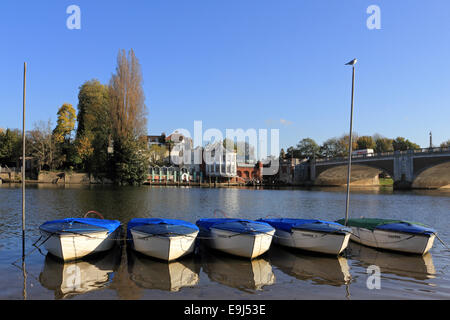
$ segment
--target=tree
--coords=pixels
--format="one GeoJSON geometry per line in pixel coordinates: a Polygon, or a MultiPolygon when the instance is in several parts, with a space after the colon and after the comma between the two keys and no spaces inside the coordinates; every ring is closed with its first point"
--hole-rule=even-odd
{"type": "Polygon", "coordinates": [[[148,177],[149,160],[149,156],[147,151],[141,140],[126,139],[119,143],[115,141],[114,146],[114,170],[112,178],[118,185],[135,185],[140,184],[148,177]]]}
{"type": "Polygon", "coordinates": [[[392,144],[393,146],[394,151],[404,151],[409,150],[420,149],[420,146],[408,140],[403,137],[396,137],[398,138],[394,139],[392,144]]]}
{"type": "Polygon", "coordinates": [[[65,103],[58,109],[57,116],[57,124],[52,134],[52,138],[56,149],[55,150],[53,162],[58,167],[64,167],[71,164],[70,156],[73,152],[73,146],[71,142],[72,131],[74,130],[76,121],[76,113],[74,109],[71,104],[65,103]]]}
{"type": "Polygon", "coordinates": [[[299,150],[293,147],[289,147],[286,151],[286,158],[301,158],[301,155],[299,150]]]}
{"type": "Polygon", "coordinates": [[[79,152],[83,152],[80,156],[75,151],[72,158],[72,162],[95,174],[106,173],[112,169],[109,166],[109,159],[107,151],[112,134],[112,122],[110,108],[109,87],[101,84],[98,80],[94,79],[89,81],[84,82],[79,91],[78,98],[78,124],[75,145],[79,152]]]}
{"type": "Polygon", "coordinates": [[[86,161],[91,158],[94,152],[94,149],[91,142],[87,136],[82,136],[82,137],[76,140],[75,146],[76,154],[80,157],[81,161],[86,161]]]}
{"type": "Polygon", "coordinates": [[[377,153],[391,152],[394,151],[393,144],[393,140],[388,138],[383,137],[379,135],[375,137],[375,145],[374,152],[377,153]]]}
{"type": "Polygon", "coordinates": [[[370,136],[362,136],[358,138],[356,142],[357,142],[357,150],[368,149],[374,149],[376,145],[376,144],[372,137],[370,136]]]}
{"type": "Polygon", "coordinates": [[[134,52],[131,48],[127,57],[124,50],[119,51],[117,61],[116,74],[112,75],[109,87],[110,102],[113,130],[114,140],[130,139],[136,139],[141,136],[146,135],[146,107],[144,103],[144,96],[142,86],[142,77],[140,64],[135,56],[134,52]]]}
{"type": "MultiPolygon", "coordinates": [[[[349,135],[347,134],[345,135],[343,135],[339,140],[340,145],[344,146],[344,151],[343,151],[341,156],[348,156],[349,148],[349,135]]],[[[358,135],[355,133],[353,133],[352,136],[352,150],[357,150],[358,148],[357,139],[358,141],[358,135]]]]}
{"type": "Polygon", "coordinates": [[[109,90],[108,86],[102,85],[97,79],[84,82],[79,88],[78,101],[78,116],[77,114],[78,121],[77,132],[76,134],[77,138],[87,134],[96,133],[99,131],[104,131],[104,128],[111,128],[111,122],[109,106],[109,90]]]}
{"type": "Polygon", "coordinates": [[[26,149],[28,154],[36,159],[39,167],[39,171],[43,168],[48,169],[52,169],[56,168],[59,164],[56,160],[56,149],[55,142],[53,138],[51,127],[52,125],[50,119],[47,123],[40,121],[34,124],[34,129],[27,132],[26,149]]]}
{"type": "Polygon", "coordinates": [[[450,139],[440,144],[440,147],[443,148],[450,148],[450,139]]]}
{"type": "Polygon", "coordinates": [[[54,140],[58,143],[62,143],[66,141],[70,141],[71,134],[74,129],[76,120],[76,113],[74,109],[71,104],[65,103],[58,109],[57,116],[57,125],[53,131],[54,140]]]}
{"type": "Polygon", "coordinates": [[[147,145],[141,137],[146,136],[146,107],[144,103],[144,96],[142,86],[142,77],[140,64],[135,56],[134,52],[131,48],[127,57],[124,50],[119,51],[117,59],[116,73],[112,75],[109,86],[110,109],[112,129],[112,137],[114,141],[114,150],[113,159],[114,167],[112,177],[118,184],[140,184],[145,180],[149,165],[147,150],[147,145]]]}
{"type": "Polygon", "coordinates": [[[324,142],[320,148],[320,155],[323,157],[329,158],[336,157],[341,157],[345,156],[346,149],[346,145],[343,141],[342,139],[334,138],[330,138],[324,142]]]}
{"type": "Polygon", "coordinates": [[[21,157],[22,151],[22,134],[18,129],[12,130],[8,128],[6,131],[0,131],[0,163],[12,163],[17,161],[21,157]]]}
{"type": "Polygon", "coordinates": [[[164,165],[166,156],[168,156],[168,150],[164,145],[160,145],[154,144],[150,146],[149,152],[150,164],[155,165],[164,165]]]}
{"type": "Polygon", "coordinates": [[[280,150],[280,156],[279,154],[280,159],[285,159],[286,158],[286,154],[283,148],[280,150]]]}
{"type": "Polygon", "coordinates": [[[228,138],[225,138],[222,142],[223,147],[227,150],[231,152],[237,152],[237,143],[236,143],[232,140],[228,138]]]}
{"type": "Polygon", "coordinates": [[[297,149],[299,154],[299,158],[312,158],[315,156],[319,155],[320,149],[320,147],[313,139],[309,138],[303,138],[297,145],[297,149]]]}

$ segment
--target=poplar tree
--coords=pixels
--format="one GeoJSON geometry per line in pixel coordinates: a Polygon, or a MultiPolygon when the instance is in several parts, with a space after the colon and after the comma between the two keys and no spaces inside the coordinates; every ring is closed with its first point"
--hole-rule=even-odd
{"type": "Polygon", "coordinates": [[[116,73],[112,75],[109,86],[110,110],[112,125],[112,136],[114,143],[114,151],[113,158],[114,168],[112,173],[112,177],[115,182],[119,184],[139,184],[144,181],[148,172],[149,162],[145,137],[147,120],[146,115],[146,109],[142,85],[142,77],[141,66],[132,49],[126,55],[125,50],[120,50],[118,54],[117,61],[116,73]]]}

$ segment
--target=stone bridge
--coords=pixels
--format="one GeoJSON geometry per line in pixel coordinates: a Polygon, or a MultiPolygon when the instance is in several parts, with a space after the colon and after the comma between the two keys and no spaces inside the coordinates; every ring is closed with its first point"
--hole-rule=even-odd
{"type": "MultiPolygon", "coordinates": [[[[399,189],[417,188],[422,189],[450,188],[450,148],[429,148],[423,149],[391,152],[371,155],[357,156],[352,157],[351,185],[379,185],[379,174],[383,173],[390,176],[394,182],[394,188],[399,189]]],[[[308,180],[315,185],[345,185],[347,182],[347,168],[348,158],[331,158],[327,159],[317,159],[309,161],[309,175],[308,180]]]]}

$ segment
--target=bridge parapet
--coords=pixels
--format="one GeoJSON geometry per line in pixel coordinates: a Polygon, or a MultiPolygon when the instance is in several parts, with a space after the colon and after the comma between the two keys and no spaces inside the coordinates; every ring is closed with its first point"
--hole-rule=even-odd
{"type": "MultiPolygon", "coordinates": [[[[367,155],[352,155],[351,159],[356,161],[361,160],[368,160],[383,159],[392,158],[396,156],[399,157],[406,155],[421,156],[419,155],[427,156],[432,154],[436,155],[440,155],[443,153],[450,153],[450,148],[422,148],[420,149],[409,150],[403,151],[397,151],[371,154],[367,155]]],[[[349,157],[334,157],[332,158],[315,158],[316,165],[320,165],[325,164],[347,162],[349,157]]]]}

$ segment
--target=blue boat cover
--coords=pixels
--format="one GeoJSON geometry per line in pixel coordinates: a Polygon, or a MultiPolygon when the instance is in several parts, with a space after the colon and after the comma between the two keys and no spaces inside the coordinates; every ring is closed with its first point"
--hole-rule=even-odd
{"type": "Polygon", "coordinates": [[[433,229],[428,227],[410,223],[408,222],[402,222],[400,223],[394,223],[382,225],[378,226],[376,229],[377,229],[402,232],[406,233],[419,234],[425,234],[430,235],[436,233],[436,230],[433,229]]]}
{"type": "Polygon", "coordinates": [[[152,218],[134,218],[129,221],[127,227],[127,237],[128,239],[132,239],[130,230],[135,227],[144,225],[157,224],[161,224],[178,225],[188,227],[196,230],[200,230],[199,229],[195,224],[182,220],[174,219],[152,218]]]}
{"type": "Polygon", "coordinates": [[[288,232],[291,232],[293,228],[307,230],[325,232],[339,232],[337,231],[349,232],[352,230],[338,223],[334,222],[315,219],[306,219],[284,218],[274,218],[272,219],[259,219],[258,221],[266,222],[275,228],[288,232]]]}
{"type": "Polygon", "coordinates": [[[51,232],[66,231],[63,229],[67,228],[68,231],[76,231],[72,228],[71,227],[74,222],[77,223],[93,226],[108,230],[110,232],[114,231],[121,225],[120,221],[114,220],[101,219],[93,218],[68,218],[64,219],[47,221],[39,227],[47,231],[51,232]]]}
{"type": "Polygon", "coordinates": [[[199,219],[196,223],[198,226],[209,231],[212,227],[218,229],[227,230],[235,232],[245,233],[254,232],[259,232],[263,233],[273,231],[274,228],[268,224],[264,222],[245,219],[225,218],[207,218],[203,219],[199,219]]]}

